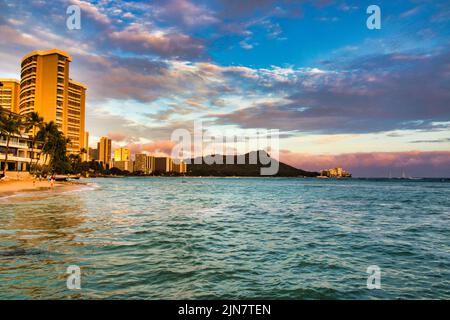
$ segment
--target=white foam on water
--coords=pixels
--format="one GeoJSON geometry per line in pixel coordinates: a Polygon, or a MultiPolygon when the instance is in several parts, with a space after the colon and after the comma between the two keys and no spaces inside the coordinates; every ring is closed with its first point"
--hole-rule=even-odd
{"type": "Polygon", "coordinates": [[[80,184],[80,187],[75,189],[62,192],[60,193],[62,194],[75,193],[89,191],[93,191],[99,189],[100,187],[98,184],[94,183],[89,183],[85,184],[80,184]]]}

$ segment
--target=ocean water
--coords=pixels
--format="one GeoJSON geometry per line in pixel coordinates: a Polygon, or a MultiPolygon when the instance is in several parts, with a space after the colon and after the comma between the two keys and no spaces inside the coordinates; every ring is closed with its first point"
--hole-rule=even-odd
{"type": "Polygon", "coordinates": [[[435,180],[341,180],[256,178],[118,178],[114,179],[88,179],[89,184],[81,190],[62,193],[51,192],[22,194],[0,200],[0,299],[245,299],[450,299],[450,182],[435,180]],[[81,290],[68,290],[66,268],[74,264],[81,268],[81,290]],[[381,288],[369,290],[367,286],[367,267],[377,265],[381,271],[381,288]]]}

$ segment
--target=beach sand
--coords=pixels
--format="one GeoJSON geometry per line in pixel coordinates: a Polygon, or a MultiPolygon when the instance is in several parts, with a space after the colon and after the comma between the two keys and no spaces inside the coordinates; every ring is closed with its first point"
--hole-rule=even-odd
{"type": "Polygon", "coordinates": [[[50,181],[44,180],[37,180],[29,179],[23,180],[0,180],[0,198],[5,196],[9,196],[20,192],[45,191],[53,190],[58,191],[69,191],[78,188],[85,185],[83,183],[65,182],[55,182],[52,188],[50,181]]]}

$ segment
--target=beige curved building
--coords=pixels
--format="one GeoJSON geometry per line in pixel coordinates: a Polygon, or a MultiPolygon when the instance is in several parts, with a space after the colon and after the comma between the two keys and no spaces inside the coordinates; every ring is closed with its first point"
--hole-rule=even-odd
{"type": "Polygon", "coordinates": [[[18,111],[21,115],[26,115],[32,112],[37,112],[47,122],[54,121],[58,127],[71,142],[68,146],[68,152],[73,153],[79,153],[82,148],[86,148],[88,143],[85,139],[85,100],[87,87],[83,84],[72,80],[69,75],[70,63],[72,59],[68,53],[57,49],[45,51],[33,51],[24,56],[21,63],[20,100],[18,111]]]}

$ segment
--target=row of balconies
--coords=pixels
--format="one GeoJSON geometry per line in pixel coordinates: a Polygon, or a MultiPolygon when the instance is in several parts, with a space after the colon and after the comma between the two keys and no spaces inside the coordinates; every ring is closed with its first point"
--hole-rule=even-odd
{"type": "MultiPolygon", "coordinates": [[[[25,142],[19,142],[12,140],[10,140],[9,145],[9,147],[16,148],[28,149],[29,147],[27,143],[25,142]]],[[[0,139],[0,146],[5,146],[6,148],[7,141],[4,139],[0,139]]]]}
{"type": "Polygon", "coordinates": [[[31,57],[27,59],[22,62],[21,67],[23,69],[24,69],[31,65],[37,65],[37,59],[32,59],[36,57],[31,57]]]}
{"type": "MultiPolygon", "coordinates": [[[[11,154],[9,154],[8,157],[8,161],[28,162],[32,161],[31,160],[31,158],[25,157],[21,157],[15,156],[11,154]]],[[[0,160],[5,160],[6,157],[5,154],[4,154],[0,152],[0,160]]]]}
{"type": "Polygon", "coordinates": [[[35,66],[31,66],[31,65],[27,67],[22,69],[21,76],[21,78],[23,78],[27,75],[31,73],[36,73],[37,68],[35,66]]]}
{"type": "Polygon", "coordinates": [[[28,74],[27,74],[22,77],[21,78],[21,84],[24,84],[22,83],[28,80],[32,80],[30,79],[36,78],[37,74],[36,76],[36,72],[32,72],[28,74]]]}

